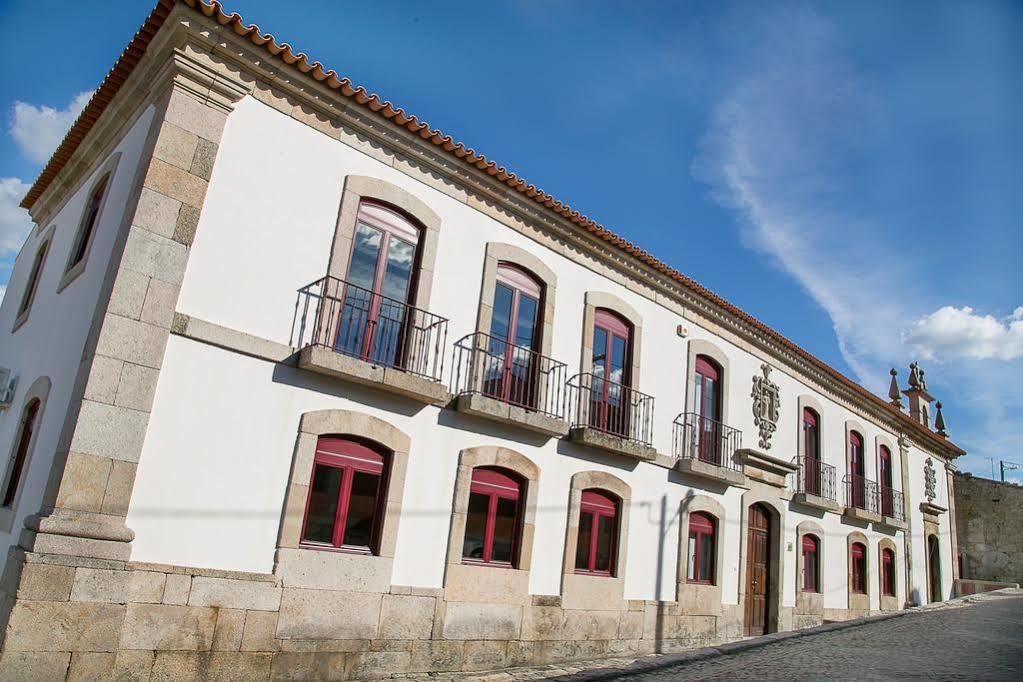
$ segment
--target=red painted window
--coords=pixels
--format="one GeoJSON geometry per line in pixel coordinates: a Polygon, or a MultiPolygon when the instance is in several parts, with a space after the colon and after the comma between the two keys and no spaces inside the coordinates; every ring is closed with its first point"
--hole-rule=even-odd
{"type": "Polygon", "coordinates": [[[819,541],[817,537],[813,535],[807,534],[802,537],[803,569],[803,592],[820,592],[820,584],[819,541]]]}
{"type": "Polygon", "coordinates": [[[881,567],[882,589],[882,594],[886,596],[895,596],[895,559],[894,552],[888,548],[884,548],[881,552],[881,567]]]}
{"type": "Polygon", "coordinates": [[[534,352],[538,350],[540,341],[542,286],[532,275],[512,264],[503,262],[498,265],[493,305],[484,393],[504,401],[533,408],[536,403],[536,373],[538,369],[534,352]]]}
{"type": "Polygon", "coordinates": [[[93,235],[108,182],[109,175],[100,181],[90,197],[83,216],[81,225],[73,247],[68,265],[68,269],[79,263],[84,258],[93,235]]]}
{"type": "Polygon", "coordinates": [[[882,514],[886,516],[892,516],[894,513],[894,500],[892,466],[892,460],[891,453],[888,447],[880,444],[878,455],[879,483],[881,487],[881,496],[882,514]]]}
{"type": "Polygon", "coordinates": [[[626,393],[631,380],[629,369],[631,350],[631,325],[610,310],[597,309],[595,313],[593,340],[591,402],[589,419],[592,427],[620,435],[629,436],[629,397],[626,393]]]}
{"type": "Polygon", "coordinates": [[[359,442],[338,437],[319,437],[316,450],[302,535],[303,545],[330,548],[337,548],[360,553],[374,553],[378,550],[379,528],[382,518],[382,506],[386,481],[387,457],[376,450],[359,442]]]}
{"type": "Polygon", "coordinates": [[[805,408],[803,414],[804,460],[805,491],[810,494],[817,495],[821,494],[820,440],[819,418],[815,411],[809,408],[805,408]]]}
{"type": "Polygon", "coordinates": [[[20,432],[3,497],[2,506],[8,509],[13,504],[29,449],[36,426],[36,419],[40,404],[40,400],[33,400],[25,409],[20,428],[20,432]]]}
{"type": "Polygon", "coordinates": [[[689,516],[689,540],[687,562],[687,571],[688,581],[693,583],[714,584],[716,545],[716,520],[708,514],[696,511],[689,516]]]}
{"type": "Polygon", "coordinates": [[[43,266],[49,245],[48,241],[42,244],[37,253],[19,306],[17,315],[20,316],[27,312],[30,306],[40,278],[43,266]]]}
{"type": "Polygon", "coordinates": [[[616,498],[609,493],[597,490],[585,490],[582,494],[577,542],[575,566],[576,572],[609,576],[613,575],[615,558],[617,547],[617,517],[618,503],[616,498]]]}
{"type": "Polygon", "coordinates": [[[698,453],[699,459],[721,465],[720,454],[721,430],[720,426],[721,416],[721,368],[708,356],[698,355],[695,362],[694,407],[699,416],[699,431],[698,453]]]}
{"type": "Polygon", "coordinates": [[[858,508],[865,508],[866,497],[864,473],[863,440],[862,436],[857,432],[851,431],[849,437],[850,463],[852,477],[851,480],[851,489],[853,505],[858,508]]]}
{"type": "Polygon", "coordinates": [[[866,550],[863,544],[859,543],[853,543],[851,550],[852,578],[852,591],[861,594],[866,594],[866,550]]]}
{"type": "Polygon", "coordinates": [[[512,566],[516,562],[521,524],[521,501],[523,484],[520,478],[510,471],[494,467],[477,467],[473,472],[468,505],[462,556],[465,562],[512,566]]]}

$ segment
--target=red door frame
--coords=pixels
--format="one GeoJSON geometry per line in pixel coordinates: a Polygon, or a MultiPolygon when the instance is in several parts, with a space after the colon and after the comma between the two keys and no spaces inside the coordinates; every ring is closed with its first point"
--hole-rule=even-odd
{"type": "MultiPolygon", "coordinates": [[[[530,349],[531,354],[537,351],[542,333],[543,315],[543,287],[533,275],[516,265],[505,262],[499,262],[495,280],[512,290],[512,300],[509,315],[508,334],[505,343],[501,393],[499,397],[502,402],[511,403],[512,373],[512,360],[517,330],[519,304],[522,295],[532,298],[536,301],[536,314],[530,349]]],[[[531,365],[527,370],[527,385],[524,391],[533,398],[525,398],[514,403],[522,406],[535,407],[535,370],[531,365]]]]}
{"type": "Polygon", "coordinates": [[[863,438],[857,431],[850,431],[849,437],[850,459],[850,464],[852,479],[850,483],[852,490],[853,506],[861,509],[865,509],[865,464],[863,456],[863,438]]]}
{"type": "Polygon", "coordinates": [[[807,493],[820,496],[821,492],[820,440],[819,418],[813,409],[806,407],[803,412],[804,450],[804,484],[807,493]],[[811,432],[815,437],[811,440],[811,432]]]}
{"type": "Polygon", "coordinates": [[[721,386],[721,369],[713,360],[703,355],[697,355],[695,363],[695,382],[700,385],[700,403],[694,406],[699,417],[698,432],[698,459],[721,465],[720,429],[722,405],[721,386]],[[712,397],[708,406],[707,397],[709,389],[712,397]],[[709,431],[705,428],[705,421],[709,423],[711,427],[709,431]],[[706,414],[709,407],[711,414],[706,414]]]}

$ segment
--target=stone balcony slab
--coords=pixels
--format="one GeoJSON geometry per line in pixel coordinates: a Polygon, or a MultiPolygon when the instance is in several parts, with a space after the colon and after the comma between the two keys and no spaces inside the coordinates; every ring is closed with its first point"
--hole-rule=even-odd
{"type": "Polygon", "coordinates": [[[338,353],[324,346],[311,345],[303,348],[299,354],[298,366],[309,371],[367,386],[374,387],[387,392],[429,404],[441,406],[448,404],[453,397],[443,383],[421,376],[409,373],[393,367],[386,367],[338,353]]]}
{"type": "Polygon", "coordinates": [[[573,442],[643,461],[653,461],[657,459],[657,453],[656,449],[648,445],[587,426],[578,426],[572,428],[569,433],[569,439],[573,442]]]}
{"type": "Polygon", "coordinates": [[[518,427],[540,434],[559,438],[567,435],[570,427],[566,421],[552,416],[533,411],[478,393],[470,393],[459,396],[456,402],[456,408],[459,412],[488,419],[518,427]]]}
{"type": "Polygon", "coordinates": [[[890,516],[882,516],[880,524],[896,530],[908,530],[909,527],[907,522],[890,516]]]}
{"type": "Polygon", "coordinates": [[[682,473],[708,480],[731,485],[744,486],[746,482],[746,477],[744,473],[738,470],[720,466],[716,464],[698,459],[681,458],[675,465],[676,470],[682,473]]]}
{"type": "Polygon", "coordinates": [[[798,468],[795,464],[772,456],[757,450],[746,448],[737,451],[738,459],[742,463],[744,475],[761,482],[781,488],[786,488],[788,483],[788,476],[797,472],[798,468]]]}
{"type": "Polygon", "coordinates": [[[835,500],[828,498],[819,496],[804,492],[798,492],[793,495],[792,501],[797,504],[835,513],[842,513],[843,509],[842,505],[835,500]]]}
{"type": "Polygon", "coordinates": [[[882,522],[883,517],[879,513],[852,506],[845,506],[843,516],[848,519],[858,521],[865,522],[878,523],[882,522]]]}

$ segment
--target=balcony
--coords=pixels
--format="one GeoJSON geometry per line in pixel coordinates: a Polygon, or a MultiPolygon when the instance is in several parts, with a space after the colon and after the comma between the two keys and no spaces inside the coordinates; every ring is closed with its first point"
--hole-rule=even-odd
{"type": "Polygon", "coordinates": [[[879,489],[880,512],[883,518],[882,523],[890,527],[904,530],[909,528],[906,521],[904,500],[902,492],[887,486],[881,485],[879,489]]]}
{"type": "Polygon", "coordinates": [[[568,434],[570,428],[564,418],[567,366],[529,349],[484,333],[473,333],[459,340],[454,347],[454,364],[452,374],[452,388],[457,396],[456,409],[461,412],[518,426],[543,435],[562,437],[568,434]]]}
{"type": "Polygon", "coordinates": [[[293,329],[300,350],[298,366],[320,374],[344,379],[430,404],[441,405],[449,403],[451,396],[441,381],[448,320],[437,315],[333,277],[325,277],[300,289],[293,329]]]}
{"type": "Polygon", "coordinates": [[[567,402],[571,415],[570,439],[575,442],[640,460],[651,461],[657,458],[657,451],[652,447],[651,438],[654,398],[625,385],[607,380],[600,376],[590,373],[576,375],[567,382],[567,402]]]}
{"type": "Polygon", "coordinates": [[[806,506],[838,513],[843,510],[837,500],[836,481],[836,470],[834,466],[827,464],[816,458],[802,458],[798,457],[794,460],[797,466],[794,490],[793,502],[806,506]]]}
{"type": "Polygon", "coordinates": [[[741,485],[746,481],[737,454],[741,447],[741,431],[717,421],[712,420],[695,413],[683,413],[674,420],[673,437],[673,454],[676,460],[675,468],[682,473],[726,484],[741,485]]]}
{"type": "Polygon", "coordinates": [[[878,487],[876,483],[858,475],[850,474],[844,477],[843,481],[845,492],[845,497],[844,501],[845,507],[844,515],[849,518],[869,522],[882,522],[882,516],[879,509],[879,502],[878,487]]]}

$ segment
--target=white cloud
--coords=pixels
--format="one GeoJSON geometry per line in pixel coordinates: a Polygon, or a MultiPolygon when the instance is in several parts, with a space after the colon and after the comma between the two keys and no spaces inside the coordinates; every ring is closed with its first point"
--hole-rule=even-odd
{"type": "Polygon", "coordinates": [[[7,287],[6,285],[0,285],[0,303],[2,303],[4,299],[7,287]]]}
{"type": "Polygon", "coordinates": [[[19,207],[20,202],[29,189],[29,185],[14,177],[0,178],[0,258],[5,258],[18,251],[32,227],[32,222],[27,211],[19,207]]]}
{"type": "Polygon", "coordinates": [[[986,359],[1012,360],[1023,357],[1023,306],[1019,307],[1009,316],[1001,320],[989,314],[985,315],[976,314],[972,307],[944,306],[916,321],[905,333],[905,340],[926,359],[941,359],[963,357],[986,359]]]}
{"type": "Polygon", "coordinates": [[[76,94],[65,108],[59,109],[17,101],[13,104],[10,131],[21,152],[28,159],[39,164],[45,163],[57,147],[72,124],[87,104],[94,91],[87,91],[76,94]]]}

